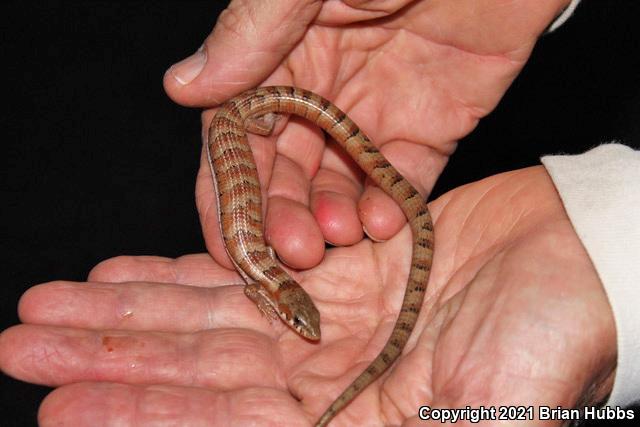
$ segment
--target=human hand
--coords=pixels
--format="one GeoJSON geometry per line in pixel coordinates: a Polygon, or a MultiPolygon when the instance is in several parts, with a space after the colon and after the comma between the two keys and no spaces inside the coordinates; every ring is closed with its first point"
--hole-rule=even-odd
{"type": "MultiPolygon", "coordinates": [[[[210,108],[245,90],[258,85],[289,84],[318,92],[345,110],[374,141],[386,157],[426,197],[461,137],[466,136],[483,116],[492,110],[527,59],[539,35],[568,0],[502,2],[495,0],[478,2],[406,1],[234,0],[222,15],[198,55],[169,70],[165,77],[166,92],[180,104],[210,108]],[[196,77],[193,67],[199,65],[204,67],[196,77]]],[[[263,184],[267,191],[266,238],[284,262],[300,270],[317,265],[323,257],[325,240],[336,245],[350,245],[362,240],[363,226],[372,238],[383,241],[395,235],[406,220],[395,204],[377,188],[365,185],[364,177],[333,143],[325,147],[323,133],[304,121],[293,119],[277,137],[277,143],[258,141],[252,145],[263,184]]],[[[220,264],[231,267],[220,238],[216,215],[206,215],[214,208],[208,166],[203,158],[196,193],[204,233],[208,238],[208,250],[220,264]]],[[[203,113],[204,135],[214,112],[209,109],[203,113]]]]}
{"type": "MultiPolygon", "coordinates": [[[[331,249],[320,266],[295,275],[316,302],[322,316],[322,342],[308,343],[279,321],[270,325],[243,294],[237,274],[214,263],[208,255],[192,255],[173,260],[156,257],[119,257],[100,264],[91,272],[88,283],[54,282],[34,287],[23,296],[18,310],[23,323],[0,334],[0,368],[7,374],[26,381],[58,387],[44,400],[39,413],[40,425],[134,425],[174,424],[179,425],[309,425],[381,349],[396,318],[408,270],[411,246],[407,228],[384,244],[365,240],[351,247],[331,249]]],[[[435,223],[436,248],[434,266],[421,316],[405,350],[393,368],[336,417],[332,425],[416,424],[419,405],[455,408],[484,405],[559,405],[566,407],[598,401],[610,391],[617,351],[612,313],[594,269],[571,226],[551,182],[541,166],[498,175],[448,193],[430,204],[435,223]]]]}

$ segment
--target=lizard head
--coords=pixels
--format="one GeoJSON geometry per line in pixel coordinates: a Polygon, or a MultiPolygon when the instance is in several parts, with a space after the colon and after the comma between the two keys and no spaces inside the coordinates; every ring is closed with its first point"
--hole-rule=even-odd
{"type": "Polygon", "coordinates": [[[280,302],[277,310],[281,318],[293,329],[299,334],[305,338],[314,341],[319,341],[321,336],[320,329],[320,314],[311,299],[299,286],[292,289],[287,289],[280,294],[280,302]]]}

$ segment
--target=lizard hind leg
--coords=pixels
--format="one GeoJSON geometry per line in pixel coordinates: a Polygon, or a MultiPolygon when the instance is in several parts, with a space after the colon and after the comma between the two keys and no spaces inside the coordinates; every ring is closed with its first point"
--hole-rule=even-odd
{"type": "Polygon", "coordinates": [[[256,116],[251,116],[246,119],[244,123],[245,128],[248,132],[264,136],[267,136],[271,134],[274,128],[276,123],[280,117],[280,115],[275,113],[267,113],[267,114],[256,116]]]}

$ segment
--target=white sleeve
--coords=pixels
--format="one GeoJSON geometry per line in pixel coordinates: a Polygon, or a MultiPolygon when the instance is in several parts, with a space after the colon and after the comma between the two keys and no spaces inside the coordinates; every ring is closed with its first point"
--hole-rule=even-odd
{"type": "Polygon", "coordinates": [[[571,223],[592,261],[604,287],[614,314],[617,332],[618,355],[614,386],[607,405],[625,406],[640,402],[640,152],[623,145],[611,143],[599,146],[583,154],[573,155],[546,156],[541,159],[561,198],[571,223]]]}
{"type": "Polygon", "coordinates": [[[551,24],[548,28],[546,32],[551,32],[555,30],[563,24],[573,13],[576,8],[580,2],[580,0],[572,0],[571,2],[555,20],[551,24]]]}

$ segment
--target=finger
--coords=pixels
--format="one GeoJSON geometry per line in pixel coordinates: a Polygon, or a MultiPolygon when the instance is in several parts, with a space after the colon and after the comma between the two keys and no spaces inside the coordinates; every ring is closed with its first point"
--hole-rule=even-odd
{"type": "Polygon", "coordinates": [[[398,233],[406,222],[405,216],[400,207],[392,198],[376,186],[372,185],[367,187],[358,203],[358,210],[364,232],[373,240],[379,242],[388,240],[398,233]]]}
{"type": "Polygon", "coordinates": [[[392,14],[414,0],[327,0],[321,11],[316,18],[316,22],[327,25],[341,25],[379,18],[392,14]]]}
{"type": "Polygon", "coordinates": [[[356,204],[362,189],[361,185],[339,173],[322,168],[314,180],[311,201],[311,209],[326,241],[334,245],[343,246],[355,244],[363,238],[362,226],[358,214],[356,204]]]}
{"type": "MultiPolygon", "coordinates": [[[[406,222],[406,217],[396,202],[378,187],[369,184],[361,194],[361,186],[353,184],[361,181],[363,172],[349,159],[341,148],[334,144],[326,152],[321,169],[315,179],[312,194],[312,209],[324,236],[327,241],[337,245],[349,245],[361,240],[363,229],[374,241],[385,241],[396,235],[406,222]]],[[[381,151],[408,180],[413,183],[417,190],[423,195],[428,194],[442,166],[442,157],[434,158],[431,148],[414,144],[392,142],[381,147],[381,151]],[[434,164],[438,166],[429,167],[434,164]]]]}
{"type": "Polygon", "coordinates": [[[357,243],[362,237],[362,226],[357,214],[356,203],[362,189],[363,172],[353,161],[345,151],[334,140],[328,140],[324,151],[320,169],[312,181],[311,198],[311,209],[326,241],[336,245],[349,245],[357,243]]]}
{"type": "Polygon", "coordinates": [[[432,147],[400,140],[395,140],[379,147],[380,151],[384,156],[402,176],[409,181],[420,194],[424,197],[428,196],[436,180],[442,171],[448,160],[449,152],[443,154],[436,152],[432,147]]]}
{"type": "MultiPolygon", "coordinates": [[[[446,161],[446,157],[440,156],[434,156],[432,149],[426,146],[399,141],[395,141],[384,145],[379,149],[398,172],[410,182],[423,197],[426,199],[446,161]]],[[[385,241],[396,235],[406,222],[406,217],[398,204],[385,191],[374,185],[367,185],[358,203],[358,213],[366,234],[375,241],[385,241]]]]}
{"type": "Polygon", "coordinates": [[[156,256],[119,256],[104,261],[95,266],[89,274],[88,280],[92,282],[107,282],[112,283],[135,282],[145,282],[179,284],[194,286],[211,287],[234,284],[245,284],[235,270],[222,267],[213,260],[209,254],[194,254],[175,258],[176,259],[156,256]]]}
{"type": "Polygon", "coordinates": [[[59,281],[31,287],[21,298],[18,309],[20,318],[25,323],[92,329],[155,330],[174,332],[189,332],[228,327],[258,330],[262,333],[273,335],[278,329],[270,325],[243,293],[242,286],[228,286],[213,288],[194,287],[165,284],[139,283],[116,284],[104,283],[80,283],[59,281]]]}
{"type": "Polygon", "coordinates": [[[265,237],[283,262],[295,268],[304,269],[317,265],[321,260],[324,253],[324,240],[320,229],[309,209],[310,178],[316,173],[320,163],[324,144],[320,130],[296,118],[292,118],[278,139],[278,150],[267,192],[268,196],[265,224],[265,237]]]}
{"type": "Polygon", "coordinates": [[[273,340],[261,334],[249,333],[240,329],[219,329],[190,334],[179,334],[167,332],[141,332],[117,330],[95,331],[91,330],[48,326],[18,325],[4,331],[0,337],[0,366],[4,372],[11,376],[24,381],[52,386],[84,381],[108,381],[138,384],[165,384],[224,389],[257,386],[285,388],[285,381],[273,340]]]}
{"type": "Polygon", "coordinates": [[[71,384],[57,389],[48,395],[41,405],[38,416],[40,425],[47,426],[54,425],[95,426],[97,418],[101,425],[155,426],[161,425],[198,426],[202,425],[219,426],[273,425],[302,426],[309,426],[309,419],[295,400],[288,393],[268,388],[249,388],[224,392],[207,390],[194,387],[178,387],[162,385],[140,386],[127,384],[101,383],[87,383],[71,384]]]}
{"type": "MultiPolygon", "coordinates": [[[[281,131],[277,136],[278,155],[275,154],[275,138],[249,137],[252,153],[258,169],[263,196],[267,202],[263,208],[266,240],[275,250],[282,261],[295,268],[309,268],[318,264],[322,258],[324,251],[324,241],[320,230],[309,210],[309,180],[316,172],[320,163],[324,145],[321,131],[308,123],[295,118],[287,120],[287,127],[280,119],[278,126],[281,131]]],[[[217,199],[210,197],[214,189],[210,182],[210,167],[203,157],[200,175],[203,179],[198,182],[197,198],[208,249],[219,263],[232,268],[223,243],[217,215],[217,199]]],[[[203,115],[205,125],[209,120],[210,112],[203,115]]]]}
{"type": "Polygon", "coordinates": [[[310,268],[321,262],[324,252],[324,241],[320,229],[309,211],[308,206],[280,197],[274,197],[269,199],[268,215],[265,224],[265,237],[283,262],[288,265],[300,269],[310,268]]]}
{"type": "Polygon", "coordinates": [[[256,86],[270,75],[303,36],[309,24],[315,17],[323,4],[321,0],[235,0],[222,12],[212,32],[198,51],[193,55],[169,68],[164,77],[164,86],[169,96],[180,104],[194,106],[209,106],[217,104],[246,89],[256,86]]]}
{"type": "Polygon", "coordinates": [[[313,178],[317,172],[321,164],[323,152],[325,148],[323,132],[316,125],[305,119],[295,116],[291,116],[286,122],[286,127],[284,127],[281,133],[273,132],[278,135],[277,142],[277,150],[278,154],[290,159],[300,167],[301,171],[307,179],[313,178]]]}

